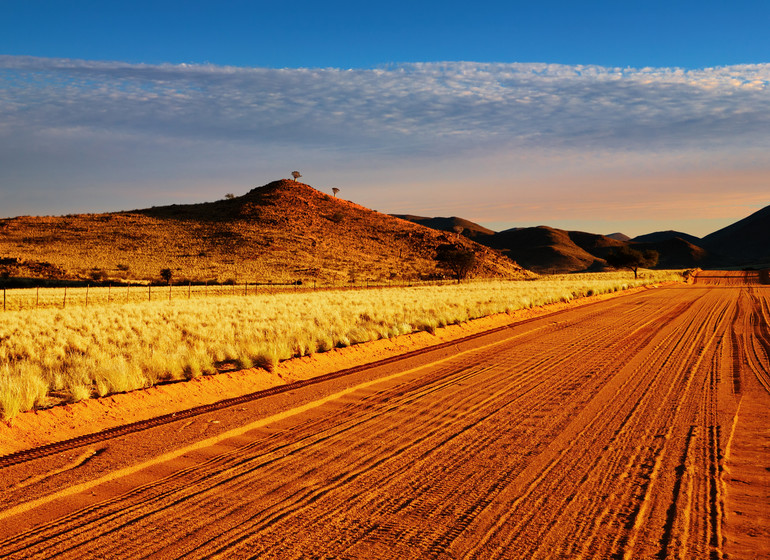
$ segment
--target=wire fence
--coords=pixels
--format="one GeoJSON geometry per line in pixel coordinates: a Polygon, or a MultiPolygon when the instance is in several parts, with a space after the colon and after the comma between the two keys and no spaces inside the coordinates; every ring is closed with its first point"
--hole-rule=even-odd
{"type": "Polygon", "coordinates": [[[177,284],[161,285],[139,284],[123,284],[103,286],[67,287],[2,288],[2,311],[16,311],[21,310],[101,306],[116,304],[188,300],[201,298],[264,295],[290,292],[391,287],[439,285],[455,282],[450,280],[412,281],[394,281],[388,282],[367,282],[336,284],[309,282],[298,284],[255,283],[230,284],[177,284]]]}

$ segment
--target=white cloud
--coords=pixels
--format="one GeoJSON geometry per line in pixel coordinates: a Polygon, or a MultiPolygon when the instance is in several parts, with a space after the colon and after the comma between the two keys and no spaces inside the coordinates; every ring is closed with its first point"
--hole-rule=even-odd
{"type": "Polygon", "coordinates": [[[576,160],[613,153],[620,160],[630,153],[635,161],[645,154],[680,155],[689,162],[760,152],[770,147],[770,64],[688,70],[660,68],[629,69],[545,64],[489,64],[462,62],[395,65],[370,70],[237,68],[206,65],[150,65],[0,56],[0,189],[44,188],[62,177],[62,165],[70,181],[108,182],[112,173],[149,181],[200,173],[236,169],[226,180],[235,181],[255,170],[290,161],[329,162],[327,167],[349,161],[386,168],[397,161],[405,173],[422,165],[476,161],[487,165],[499,155],[503,176],[534,165],[577,168],[576,160]],[[251,155],[254,160],[247,165],[237,160],[251,155]]]}
{"type": "Polygon", "coordinates": [[[211,138],[258,143],[286,142],[298,146],[330,146],[343,150],[358,148],[410,153],[416,148],[431,151],[462,151],[464,142],[501,142],[511,146],[537,144],[552,146],[581,142],[596,146],[638,148],[653,145],[687,145],[740,140],[758,135],[766,138],[770,122],[770,65],[741,66],[690,71],[674,69],[624,69],[536,64],[431,63],[403,65],[371,70],[307,69],[270,69],[183,65],[156,66],[19,57],[0,57],[5,94],[0,109],[6,129],[16,127],[44,131],[60,128],[79,127],[188,138],[211,138]]]}

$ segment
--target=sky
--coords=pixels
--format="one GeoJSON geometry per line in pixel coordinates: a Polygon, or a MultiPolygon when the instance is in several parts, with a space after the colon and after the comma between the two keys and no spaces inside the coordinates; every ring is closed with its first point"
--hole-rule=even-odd
{"type": "Polygon", "coordinates": [[[770,1],[662,1],[420,2],[104,1],[0,0],[0,217],[113,211],[221,199],[227,192],[238,195],[299,170],[308,184],[382,212],[464,217],[496,230],[537,225],[632,236],[671,228],[702,237],[770,204],[770,1]]]}

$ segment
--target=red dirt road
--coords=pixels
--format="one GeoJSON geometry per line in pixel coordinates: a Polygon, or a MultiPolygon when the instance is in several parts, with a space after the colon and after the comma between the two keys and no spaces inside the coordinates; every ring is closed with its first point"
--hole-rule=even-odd
{"type": "Polygon", "coordinates": [[[423,358],[392,365],[325,387],[310,387],[254,409],[242,408],[207,419],[169,424],[134,436],[118,438],[101,448],[79,450],[3,469],[0,499],[0,558],[626,558],[770,558],[770,287],[719,278],[714,282],[652,290],[544,317],[423,358]]]}

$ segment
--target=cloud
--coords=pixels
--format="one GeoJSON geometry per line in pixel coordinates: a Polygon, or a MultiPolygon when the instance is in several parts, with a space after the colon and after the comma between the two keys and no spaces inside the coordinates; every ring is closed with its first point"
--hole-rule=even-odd
{"type": "Polygon", "coordinates": [[[167,138],[211,139],[260,144],[271,143],[400,154],[460,152],[503,144],[507,148],[539,146],[555,147],[579,145],[599,148],[644,149],[718,145],[766,141],[770,127],[770,65],[740,66],[689,71],[674,69],[624,69],[536,64],[431,63],[400,65],[369,70],[240,68],[193,65],[142,65],[0,56],[4,87],[0,111],[5,130],[107,130],[119,134],[144,134],[167,138]]]}
{"type": "Polygon", "coordinates": [[[219,177],[219,184],[236,183],[255,171],[312,164],[333,182],[342,165],[376,170],[391,183],[417,184],[405,176],[423,167],[426,182],[440,168],[467,183],[480,168],[514,185],[579,173],[594,177],[602,166],[611,166],[611,176],[642,174],[651,154],[673,168],[719,161],[729,168],[763,160],[770,145],[770,63],[690,70],[659,68],[614,68],[541,64],[494,64],[463,62],[405,64],[353,70],[330,68],[269,69],[197,65],[149,65],[0,55],[0,190],[57,188],[61,199],[72,185],[124,185],[132,181],[180,183],[190,177],[219,177]]]}

